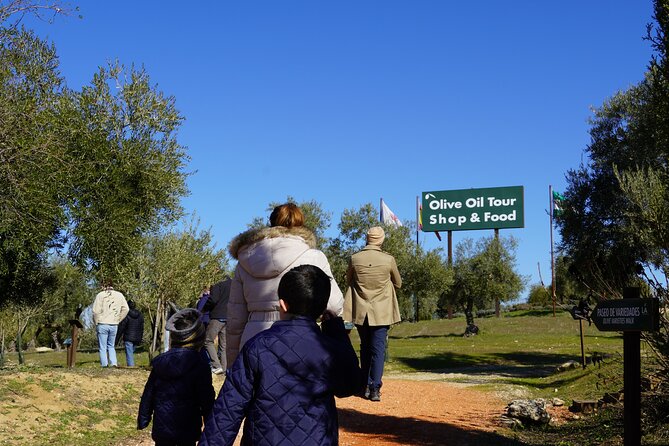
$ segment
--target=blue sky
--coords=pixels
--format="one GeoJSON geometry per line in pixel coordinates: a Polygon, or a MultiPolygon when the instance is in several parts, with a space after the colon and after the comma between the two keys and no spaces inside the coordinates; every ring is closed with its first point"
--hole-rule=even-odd
{"type": "MultiPolygon", "coordinates": [[[[414,1],[291,0],[194,2],[117,0],[113,2],[85,1],[79,5],[83,19],[60,18],[53,24],[30,21],[38,33],[55,43],[68,85],[76,89],[89,82],[97,67],[113,60],[144,66],[160,90],[176,97],[177,106],[186,119],[178,138],[191,155],[189,186],[191,195],[182,202],[188,211],[197,213],[203,227],[210,227],[220,248],[257,216],[264,216],[268,203],[292,196],[299,201],[317,199],[332,216],[332,236],[342,211],[370,202],[377,206],[381,197],[402,220],[414,220],[416,197],[424,191],[511,186],[525,186],[525,228],[500,231],[518,238],[518,271],[538,283],[537,262],[547,285],[550,281],[550,236],[547,212],[549,184],[559,191],[565,188],[565,173],[583,161],[592,107],[600,106],[605,99],[641,80],[652,51],[642,37],[652,16],[651,0],[479,1],[418,0],[414,1]]],[[[454,232],[454,241],[491,235],[492,231],[454,232]]],[[[426,248],[447,247],[429,232],[419,237],[426,248]]]]}

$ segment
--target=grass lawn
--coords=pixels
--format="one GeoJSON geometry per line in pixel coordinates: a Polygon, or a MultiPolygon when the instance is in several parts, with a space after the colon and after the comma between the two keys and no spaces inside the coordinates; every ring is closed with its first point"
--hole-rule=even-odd
{"type": "MultiPolygon", "coordinates": [[[[547,398],[558,397],[570,403],[572,399],[598,399],[605,393],[620,390],[623,385],[622,362],[622,335],[616,332],[600,332],[593,326],[583,323],[586,357],[604,357],[603,362],[557,373],[556,367],[570,360],[581,363],[579,324],[567,312],[560,312],[554,318],[551,311],[504,313],[501,318],[489,317],[475,319],[480,331],[476,337],[462,337],[466,325],[464,318],[402,323],[390,329],[386,376],[430,372],[438,379],[451,379],[446,374],[455,373],[482,377],[480,386],[485,390],[498,391],[502,388],[522,389],[524,395],[547,398]]],[[[64,426],[53,426],[54,435],[60,429],[74,429],[71,419],[84,420],[89,427],[74,437],[80,445],[106,444],[105,429],[93,435],[90,431],[91,419],[108,430],[110,440],[120,434],[115,427],[129,424],[136,410],[136,402],[146,376],[144,368],[149,362],[148,354],[141,350],[134,356],[139,369],[126,371],[131,375],[137,374],[138,382],[129,381],[120,392],[122,410],[110,412],[104,408],[111,403],[104,399],[95,402],[93,407],[71,408],[64,426]],[[103,416],[111,419],[107,424],[99,419],[103,416]]],[[[622,421],[619,413],[605,412],[600,419],[596,417],[580,423],[569,423],[563,427],[509,434],[528,444],[598,444],[600,438],[621,437],[622,421]]],[[[36,386],[47,392],[58,391],[59,382],[50,383],[39,378],[40,374],[48,375],[58,369],[65,369],[66,355],[64,351],[43,353],[25,352],[26,365],[18,367],[16,353],[7,354],[5,367],[0,370],[0,386],[8,386],[2,396],[21,395],[21,386],[36,386]],[[13,381],[14,376],[27,371],[36,374],[34,383],[13,381]]],[[[81,351],[77,353],[74,375],[103,383],[106,371],[100,369],[97,351],[81,351]]],[[[122,348],[116,351],[120,365],[125,364],[124,352],[122,348]]],[[[354,346],[359,347],[357,333],[353,329],[351,336],[354,346]]],[[[642,355],[647,354],[642,345],[642,355]]],[[[643,444],[655,444],[650,440],[643,444]]]]}
{"type": "MultiPolygon", "coordinates": [[[[551,311],[540,314],[533,312],[516,312],[504,314],[500,318],[488,317],[475,320],[480,329],[478,336],[462,337],[466,324],[464,318],[399,324],[390,330],[388,370],[401,372],[432,371],[446,372],[464,368],[497,366],[510,369],[537,368],[553,371],[556,366],[570,360],[581,361],[579,323],[563,312],[553,317],[551,311]]],[[[612,356],[622,354],[622,337],[616,332],[600,332],[585,322],[584,327],[584,344],[587,358],[594,354],[612,356]]]]}

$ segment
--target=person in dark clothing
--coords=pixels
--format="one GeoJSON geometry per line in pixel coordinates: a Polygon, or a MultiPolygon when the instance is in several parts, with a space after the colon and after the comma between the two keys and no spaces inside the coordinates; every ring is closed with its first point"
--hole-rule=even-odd
{"type": "Polygon", "coordinates": [[[210,359],[212,372],[216,374],[224,374],[227,367],[226,354],[226,336],[227,306],[230,294],[231,283],[231,279],[228,278],[215,284],[211,288],[209,297],[202,309],[209,312],[209,322],[206,329],[205,346],[210,359]],[[218,341],[218,349],[215,345],[216,340],[218,341]]]}
{"type": "Polygon", "coordinates": [[[147,428],[153,416],[152,438],[157,446],[194,446],[200,436],[203,420],[210,412],[214,402],[215,394],[212,384],[212,377],[208,365],[199,352],[204,342],[205,332],[199,313],[196,309],[189,308],[177,311],[167,322],[166,327],[171,333],[171,349],[152,360],[152,369],[141,398],[137,422],[137,429],[147,428]]]}
{"type": "Polygon", "coordinates": [[[243,347],[228,374],[210,415],[206,419],[199,445],[206,446],[232,445],[245,418],[241,445],[269,446],[274,445],[314,445],[325,446],[338,444],[338,423],[335,397],[352,396],[363,388],[363,381],[356,354],[346,333],[343,320],[330,311],[325,311],[330,293],[330,279],[318,266],[302,265],[289,270],[280,280],[278,291],[281,319],[249,340],[243,347]],[[315,320],[322,315],[322,333],[315,320]]]}
{"type": "Polygon", "coordinates": [[[135,366],[134,353],[136,347],[142,344],[144,327],[144,318],[141,312],[136,309],[136,305],[133,300],[128,300],[129,311],[125,318],[120,322],[117,335],[118,339],[123,339],[126,355],[126,366],[131,367],[135,366]]]}
{"type": "Polygon", "coordinates": [[[201,314],[200,318],[206,328],[209,322],[210,317],[209,314],[209,309],[204,309],[209,300],[210,294],[210,287],[206,287],[198,299],[195,307],[201,314]]]}

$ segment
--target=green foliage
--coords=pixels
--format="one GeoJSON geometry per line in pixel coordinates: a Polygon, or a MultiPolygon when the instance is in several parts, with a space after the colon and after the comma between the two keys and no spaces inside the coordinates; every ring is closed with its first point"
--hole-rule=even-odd
{"type": "Polygon", "coordinates": [[[83,308],[91,303],[93,291],[88,285],[88,281],[85,273],[63,257],[56,257],[51,260],[50,265],[54,279],[54,283],[51,289],[49,289],[45,298],[54,302],[58,307],[56,314],[51,316],[52,320],[61,319],[63,323],[70,319],[73,319],[77,308],[83,308]]]}
{"type": "Polygon", "coordinates": [[[346,286],[346,272],[348,268],[350,257],[365,245],[365,239],[367,230],[371,227],[379,225],[379,216],[378,211],[370,202],[357,209],[345,209],[342,213],[338,224],[339,236],[329,240],[325,246],[324,251],[329,260],[334,277],[343,290],[346,286]]]}
{"type": "Polygon", "coordinates": [[[579,280],[583,277],[578,274],[571,259],[561,255],[556,258],[555,263],[556,298],[558,302],[563,303],[574,301],[587,297],[591,293],[585,284],[579,280]]]}
{"type": "Polygon", "coordinates": [[[192,221],[184,224],[183,229],[146,236],[142,247],[120,273],[118,286],[128,298],[135,300],[139,309],[155,318],[155,310],[158,300],[171,301],[182,307],[193,306],[202,289],[222,279],[225,274],[229,274],[228,261],[224,251],[215,247],[210,230],[199,230],[197,222],[192,221]]]}
{"type": "MultiPolygon", "coordinates": [[[[669,61],[667,51],[667,32],[669,28],[669,0],[654,0],[655,23],[648,26],[646,38],[651,44],[654,53],[643,81],[624,92],[616,94],[595,112],[590,133],[593,140],[586,150],[589,160],[578,169],[568,172],[567,205],[563,216],[558,222],[562,236],[562,250],[570,259],[572,266],[569,270],[579,274],[579,281],[601,296],[620,296],[624,286],[636,285],[646,289],[651,288],[666,306],[668,296],[665,280],[657,280],[651,273],[658,270],[666,276],[669,271],[669,235],[666,224],[669,213],[669,176],[666,169],[669,164],[669,61]]],[[[662,367],[661,379],[669,383],[669,322],[664,315],[660,322],[660,330],[646,335],[662,367]]]]}
{"type": "Polygon", "coordinates": [[[51,282],[42,295],[31,296],[30,300],[22,304],[18,314],[23,314],[27,308],[37,308],[39,312],[30,317],[27,331],[31,338],[35,339],[37,346],[45,346],[54,347],[52,333],[56,332],[59,342],[70,336],[71,332],[70,320],[75,318],[77,308],[83,309],[92,302],[93,293],[88,285],[88,281],[85,272],[70,263],[66,258],[57,256],[49,259],[49,270],[52,278],[51,282]]]}
{"type": "Polygon", "coordinates": [[[398,300],[403,319],[419,320],[432,319],[437,311],[439,298],[442,293],[450,290],[453,280],[452,270],[448,268],[441,249],[426,251],[420,246],[416,246],[415,242],[412,238],[412,226],[407,225],[399,227],[384,226],[386,233],[386,240],[383,245],[383,250],[391,254],[395,258],[403,281],[402,287],[398,292],[398,300]],[[416,318],[416,309],[418,313],[416,318]]]}
{"type": "Polygon", "coordinates": [[[552,292],[551,287],[545,287],[540,284],[535,284],[530,287],[528,298],[528,304],[539,306],[547,306],[552,305],[552,292]]]}
{"type": "MultiPolygon", "coordinates": [[[[586,151],[589,159],[578,169],[568,172],[565,213],[558,222],[562,235],[562,248],[571,259],[583,282],[600,294],[619,295],[622,288],[638,278],[645,265],[660,266],[661,260],[654,245],[656,241],[647,237],[653,228],[637,224],[649,215],[641,215],[628,186],[633,179],[630,175],[641,175],[636,180],[641,187],[645,175],[650,182],[654,171],[661,175],[655,177],[666,190],[666,170],[669,154],[669,67],[666,51],[666,32],[669,27],[669,8],[666,0],[655,0],[655,25],[649,25],[646,37],[655,51],[644,80],[626,91],[616,94],[597,110],[591,122],[591,142],[586,151]]],[[[644,201],[662,199],[639,190],[644,201]]]]}
{"type": "Polygon", "coordinates": [[[326,243],[326,239],[324,233],[330,225],[331,218],[331,214],[323,209],[321,204],[315,200],[311,200],[298,203],[292,196],[287,196],[286,200],[282,203],[276,202],[271,202],[266,209],[267,213],[267,218],[255,217],[252,222],[247,226],[250,228],[261,228],[269,225],[269,216],[275,207],[287,203],[293,203],[297,205],[303,213],[305,218],[305,222],[304,226],[308,228],[315,234],[317,241],[317,246],[321,247],[326,243]]]}
{"type": "MultiPolygon", "coordinates": [[[[3,291],[0,300],[19,300],[26,295],[39,296],[47,285],[46,261],[49,250],[67,250],[69,255],[80,266],[113,280],[123,265],[141,245],[142,236],[174,221],[181,215],[180,198],[187,193],[185,165],[189,158],[175,136],[183,119],[175,108],[174,98],[163,95],[150,81],[145,70],[125,69],[117,63],[101,69],[81,92],[68,90],[58,70],[58,59],[54,48],[31,32],[16,27],[0,28],[0,287],[3,291]]],[[[30,12],[30,2],[16,2],[9,6],[24,4],[30,12]]],[[[6,18],[6,12],[0,4],[0,17],[6,18]]]]}
{"type": "Polygon", "coordinates": [[[0,291],[0,305],[4,299],[20,299],[27,294],[38,294],[46,285],[44,248],[61,243],[59,230],[65,222],[64,209],[60,206],[69,169],[66,141],[61,139],[63,123],[60,119],[60,113],[68,99],[64,92],[63,81],[58,71],[58,61],[54,48],[39,39],[29,31],[12,29],[0,29],[0,291]]]}
{"type": "Polygon", "coordinates": [[[92,83],[74,96],[78,117],[76,137],[70,150],[81,160],[76,192],[68,203],[68,213],[71,218],[70,234],[71,240],[70,255],[81,264],[88,263],[104,277],[113,279],[118,271],[141,245],[143,235],[174,221],[183,214],[179,199],[187,193],[184,168],[188,158],[185,153],[185,148],[178,143],[176,133],[183,119],[176,109],[174,98],[165,96],[152,85],[145,70],[125,69],[117,63],[101,69],[93,78],[92,83]]]}
{"type": "Polygon", "coordinates": [[[342,214],[338,226],[344,246],[352,251],[356,251],[360,249],[365,245],[366,239],[366,234],[368,229],[375,226],[380,226],[379,219],[379,211],[370,203],[366,203],[358,209],[345,209],[342,214]]]}
{"type": "Polygon", "coordinates": [[[524,288],[526,279],[521,276],[515,271],[516,265],[515,252],[517,244],[516,240],[511,237],[501,238],[490,237],[481,239],[476,244],[470,239],[466,239],[457,244],[454,259],[454,283],[450,297],[451,301],[464,307],[468,325],[473,324],[473,309],[487,309],[497,298],[501,303],[515,299],[524,288]]]}
{"type": "Polygon", "coordinates": [[[387,234],[382,248],[395,258],[403,282],[402,287],[397,293],[402,318],[416,320],[416,309],[418,309],[418,319],[431,319],[437,311],[437,303],[441,294],[449,289],[452,283],[452,274],[446,265],[440,249],[426,251],[412,240],[412,232],[414,228],[411,224],[397,227],[380,224],[378,211],[370,202],[357,209],[347,209],[342,213],[338,227],[340,233],[339,237],[330,240],[326,247],[325,251],[330,261],[336,280],[342,284],[346,284],[345,279],[350,257],[365,245],[367,229],[374,226],[382,226],[387,234]]]}

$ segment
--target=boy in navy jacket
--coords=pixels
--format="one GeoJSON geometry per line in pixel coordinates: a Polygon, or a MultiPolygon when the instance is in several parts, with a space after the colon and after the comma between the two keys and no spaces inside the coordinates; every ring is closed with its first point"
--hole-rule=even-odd
{"type": "Polygon", "coordinates": [[[217,446],[232,445],[245,418],[241,445],[338,445],[338,423],[334,396],[343,397],[354,395],[360,391],[363,383],[357,357],[346,332],[342,319],[329,312],[324,313],[330,293],[330,278],[317,266],[303,265],[292,269],[282,277],[278,289],[281,318],[268,329],[259,333],[245,345],[231,368],[211,413],[206,421],[199,445],[217,446]],[[322,315],[322,333],[315,320],[322,315]]]}

